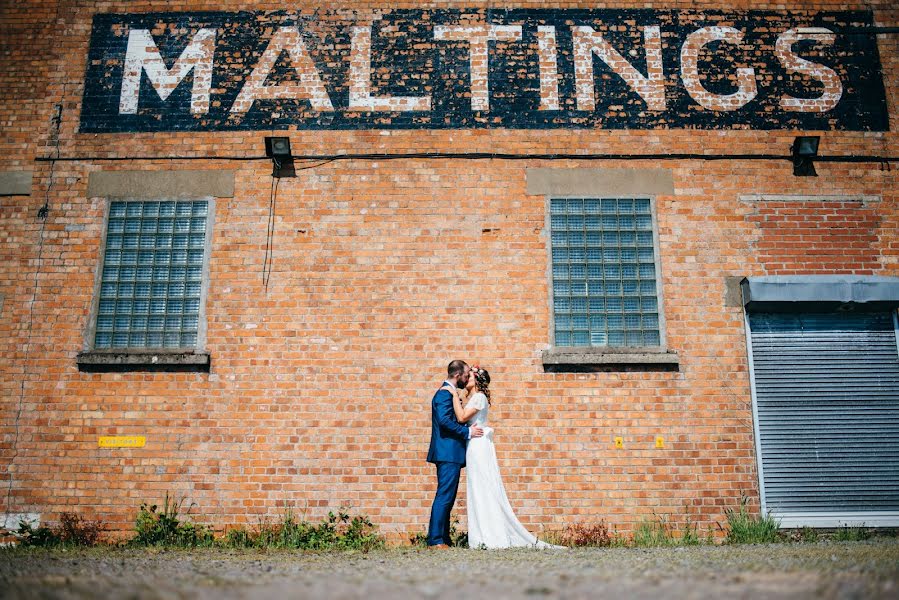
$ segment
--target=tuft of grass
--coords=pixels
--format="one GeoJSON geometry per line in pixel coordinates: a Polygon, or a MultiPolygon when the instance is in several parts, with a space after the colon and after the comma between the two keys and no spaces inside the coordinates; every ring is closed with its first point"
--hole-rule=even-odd
{"type": "Polygon", "coordinates": [[[844,542],[864,541],[870,538],[870,531],[864,526],[864,522],[854,526],[847,524],[835,530],[833,536],[833,541],[844,542]]]}
{"type": "Polygon", "coordinates": [[[792,542],[805,543],[814,543],[818,542],[820,537],[817,529],[807,526],[796,528],[788,532],[779,532],[779,538],[792,542]]]}
{"type": "Polygon", "coordinates": [[[342,507],[337,514],[329,512],[328,517],[318,524],[298,520],[291,510],[286,511],[280,523],[274,524],[263,522],[254,530],[239,528],[229,529],[221,543],[227,547],[237,548],[290,549],[317,550],[357,550],[365,552],[385,546],[384,541],[377,533],[375,527],[365,515],[352,516],[342,507]]]}
{"type": "Polygon", "coordinates": [[[18,530],[14,533],[22,547],[40,547],[47,548],[80,546],[89,547],[95,546],[101,543],[101,539],[106,530],[104,523],[100,520],[87,520],[73,513],[65,512],[60,515],[60,524],[53,526],[36,524],[36,526],[24,521],[20,523],[18,530]]]}
{"type": "Polygon", "coordinates": [[[641,522],[634,533],[632,541],[632,545],[636,547],[663,547],[700,545],[704,543],[713,544],[714,540],[710,531],[705,538],[700,538],[699,525],[693,524],[688,515],[683,530],[678,530],[669,523],[664,516],[656,515],[655,520],[647,519],[641,522]]]}
{"type": "Polygon", "coordinates": [[[214,541],[213,533],[208,527],[179,519],[179,512],[183,503],[183,499],[176,502],[170,499],[166,493],[161,513],[156,505],[141,504],[135,523],[136,536],[128,543],[138,546],[208,547],[213,545],[214,541]]]}
{"type": "Polygon", "coordinates": [[[634,533],[633,540],[634,547],[661,547],[674,546],[678,545],[678,541],[673,535],[670,528],[662,517],[659,517],[655,520],[645,520],[640,523],[634,533]]]}
{"type": "MultiPolygon", "coordinates": [[[[468,548],[469,546],[468,533],[459,529],[459,521],[458,517],[454,516],[450,524],[450,531],[451,547],[468,548]]],[[[409,538],[410,544],[415,547],[427,547],[427,532],[419,532],[412,534],[409,538]]]]}
{"type": "Polygon", "coordinates": [[[742,496],[738,510],[726,508],[725,513],[728,523],[726,543],[731,544],[749,544],[772,543],[779,541],[779,522],[769,514],[761,517],[751,514],[748,509],[748,497],[742,496]]]}
{"type": "Polygon", "coordinates": [[[703,542],[699,535],[699,530],[698,525],[693,524],[688,517],[681,535],[677,540],[679,545],[690,546],[701,545],[703,542]]]}

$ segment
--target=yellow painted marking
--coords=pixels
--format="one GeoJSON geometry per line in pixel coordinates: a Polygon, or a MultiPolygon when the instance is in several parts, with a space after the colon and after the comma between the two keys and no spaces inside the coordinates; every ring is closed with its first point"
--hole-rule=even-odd
{"type": "Polygon", "coordinates": [[[101,436],[98,440],[98,447],[144,447],[146,443],[146,436],[101,436]]]}
{"type": "Polygon", "coordinates": [[[655,444],[656,448],[664,448],[664,438],[661,436],[657,436],[655,440],[655,444]]]}
{"type": "Polygon", "coordinates": [[[615,447],[618,448],[623,448],[623,438],[621,437],[615,437],[614,439],[615,447]]]}

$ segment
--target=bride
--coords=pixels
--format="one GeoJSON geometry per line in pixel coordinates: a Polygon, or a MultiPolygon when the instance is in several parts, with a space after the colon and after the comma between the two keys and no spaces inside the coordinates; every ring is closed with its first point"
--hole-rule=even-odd
{"type": "Polygon", "coordinates": [[[468,533],[469,547],[474,548],[485,547],[490,549],[516,547],[563,548],[540,541],[525,528],[516,517],[507,497],[499,470],[493,438],[493,429],[487,425],[487,415],[490,404],[490,376],[487,370],[476,366],[471,369],[472,376],[466,389],[471,394],[464,408],[458,389],[448,387],[444,388],[453,394],[453,405],[456,418],[460,423],[480,426],[484,432],[484,436],[469,440],[466,453],[468,533]]]}

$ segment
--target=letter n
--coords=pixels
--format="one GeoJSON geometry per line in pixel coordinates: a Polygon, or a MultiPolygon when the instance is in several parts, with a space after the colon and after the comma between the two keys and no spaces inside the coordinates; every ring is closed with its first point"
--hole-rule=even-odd
{"type": "Polygon", "coordinates": [[[647,76],[641,73],[606,41],[603,37],[590,27],[584,26],[572,27],[577,101],[577,110],[590,111],[595,110],[595,84],[593,76],[593,56],[595,55],[626,82],[646,103],[648,109],[652,111],[664,111],[666,106],[665,93],[665,83],[662,60],[660,27],[656,26],[647,26],[643,28],[647,69],[647,76]]]}

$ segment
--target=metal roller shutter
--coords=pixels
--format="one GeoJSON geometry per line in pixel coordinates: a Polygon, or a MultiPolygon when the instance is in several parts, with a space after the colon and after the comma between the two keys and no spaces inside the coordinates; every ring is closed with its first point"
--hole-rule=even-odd
{"type": "Polygon", "coordinates": [[[834,526],[864,523],[869,526],[899,526],[899,351],[897,347],[896,322],[892,312],[869,313],[749,313],[748,318],[755,415],[761,477],[763,509],[781,520],[781,526],[834,526]]]}

